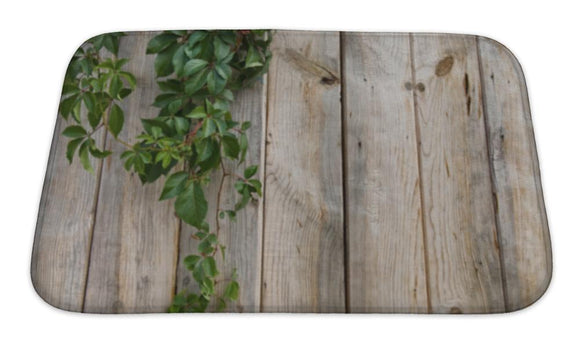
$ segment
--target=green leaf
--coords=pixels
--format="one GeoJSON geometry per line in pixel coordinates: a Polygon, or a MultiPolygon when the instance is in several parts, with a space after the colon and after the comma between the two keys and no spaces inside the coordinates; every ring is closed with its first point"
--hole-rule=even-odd
{"type": "Polygon", "coordinates": [[[245,63],[245,68],[249,68],[262,66],[264,64],[261,62],[261,58],[259,54],[254,47],[255,46],[250,46],[247,53],[245,63]]]}
{"type": "Polygon", "coordinates": [[[107,150],[106,151],[102,151],[95,147],[89,147],[89,151],[92,156],[100,159],[105,158],[112,154],[112,152],[107,150]]]}
{"type": "Polygon", "coordinates": [[[77,95],[73,95],[61,101],[60,106],[60,113],[66,120],[74,108],[74,106],[78,101],[78,97],[77,95]]]}
{"type": "Polygon", "coordinates": [[[137,84],[136,77],[132,74],[128,72],[122,71],[120,73],[119,71],[119,76],[123,77],[131,87],[131,89],[135,89],[136,87],[136,82],[137,84]]]}
{"type": "Polygon", "coordinates": [[[239,154],[240,150],[239,144],[237,140],[234,136],[223,136],[222,139],[222,145],[224,150],[224,154],[228,157],[232,159],[237,159],[239,154]]]}
{"type": "Polygon", "coordinates": [[[118,36],[110,34],[105,34],[103,38],[103,44],[106,49],[113,54],[116,55],[118,54],[119,44],[119,40],[118,36]]]}
{"type": "Polygon", "coordinates": [[[168,105],[168,111],[170,114],[171,115],[175,115],[181,108],[183,104],[183,100],[182,99],[178,99],[173,101],[168,105]]]}
{"type": "Polygon", "coordinates": [[[72,162],[74,155],[75,152],[78,147],[83,140],[83,138],[78,138],[71,140],[67,145],[66,158],[68,159],[69,163],[73,163],[72,162]]]}
{"type": "Polygon", "coordinates": [[[209,137],[215,133],[216,131],[216,125],[213,119],[211,118],[206,118],[203,120],[202,131],[203,137],[209,137]]]}
{"type": "Polygon", "coordinates": [[[206,216],[208,207],[203,191],[199,182],[197,181],[189,181],[182,192],[178,196],[175,202],[175,210],[178,216],[185,222],[195,227],[200,228],[206,216]]]}
{"type": "Polygon", "coordinates": [[[224,92],[223,90],[222,95],[225,99],[229,101],[233,101],[234,100],[234,96],[232,92],[228,89],[224,89],[224,92]]]}
{"type": "Polygon", "coordinates": [[[163,108],[167,106],[173,101],[181,97],[179,97],[179,96],[174,93],[165,93],[163,94],[157,95],[152,105],[156,107],[163,108]]]}
{"type": "Polygon", "coordinates": [[[77,138],[86,136],[87,134],[86,130],[81,126],[77,125],[67,127],[62,134],[67,137],[73,138],[77,138]]]}
{"type": "Polygon", "coordinates": [[[209,278],[205,278],[200,285],[200,289],[203,297],[207,299],[209,301],[211,297],[214,293],[215,292],[214,287],[214,282],[209,278]]]}
{"type": "Polygon", "coordinates": [[[216,123],[219,133],[222,134],[222,135],[226,133],[228,129],[226,122],[222,119],[214,119],[215,124],[216,123]]]}
{"type": "Polygon", "coordinates": [[[189,255],[184,259],[184,263],[186,267],[188,270],[192,270],[196,267],[198,263],[201,259],[201,257],[197,255],[189,255]]]}
{"type": "Polygon", "coordinates": [[[180,171],[175,173],[168,177],[165,182],[163,190],[159,200],[163,200],[172,198],[180,194],[184,187],[186,181],[188,177],[188,173],[184,171],[180,171]]]}
{"type": "Polygon", "coordinates": [[[112,98],[116,99],[120,99],[119,97],[119,93],[121,90],[123,86],[123,84],[119,76],[118,75],[114,75],[111,79],[109,90],[109,92],[112,98]]]}
{"type": "Polygon", "coordinates": [[[119,70],[126,64],[129,62],[129,59],[125,58],[121,58],[123,59],[119,59],[114,62],[114,69],[118,71],[119,70]]]}
{"type": "Polygon", "coordinates": [[[220,76],[214,68],[209,74],[207,78],[207,85],[209,93],[213,95],[218,95],[224,88],[227,81],[220,76]]]}
{"type": "Polygon", "coordinates": [[[245,182],[241,180],[239,180],[235,182],[234,187],[238,193],[242,194],[244,189],[246,186],[245,182]]]}
{"type": "Polygon", "coordinates": [[[241,193],[242,193],[242,197],[240,201],[236,203],[235,208],[236,211],[238,211],[242,209],[246,206],[249,201],[251,197],[251,195],[247,186],[245,187],[244,187],[241,193]]]}
{"type": "Polygon", "coordinates": [[[175,120],[175,128],[178,133],[182,135],[186,134],[189,130],[190,125],[190,121],[186,118],[182,117],[175,117],[174,122],[175,120]]]}
{"type": "Polygon", "coordinates": [[[214,54],[218,61],[222,60],[224,58],[230,53],[230,49],[229,45],[225,44],[218,36],[215,36],[213,41],[214,47],[214,54]]]}
{"type": "Polygon", "coordinates": [[[111,132],[115,137],[116,138],[122,129],[123,128],[124,120],[124,113],[122,109],[116,104],[111,105],[111,109],[108,122],[108,127],[111,132]]]}
{"type": "Polygon", "coordinates": [[[228,64],[221,63],[223,64],[216,65],[215,69],[218,74],[225,80],[228,80],[230,77],[232,73],[232,70],[228,64]]]}
{"type": "Polygon", "coordinates": [[[152,38],[149,42],[146,51],[147,55],[148,54],[158,53],[164,50],[177,41],[178,36],[171,34],[167,33],[163,33],[152,38]]]}
{"type": "Polygon", "coordinates": [[[183,76],[185,60],[186,60],[186,56],[184,52],[185,47],[186,46],[182,45],[175,51],[173,58],[172,57],[172,62],[176,75],[179,77],[183,76]]]}
{"type": "Polygon", "coordinates": [[[90,143],[89,147],[89,151],[92,156],[100,159],[105,158],[111,154],[113,152],[109,151],[105,150],[106,151],[102,151],[97,148],[95,143],[93,139],[89,139],[90,143]]]}
{"type": "Polygon", "coordinates": [[[198,155],[200,161],[204,161],[208,159],[212,156],[213,152],[218,152],[219,150],[217,143],[214,139],[204,139],[204,141],[200,142],[199,146],[197,146],[198,155]]]}
{"type": "Polygon", "coordinates": [[[248,167],[244,170],[244,177],[247,179],[251,178],[254,174],[255,175],[258,169],[258,167],[257,165],[253,165],[248,167]]]}
{"type": "Polygon", "coordinates": [[[86,107],[89,112],[95,112],[95,109],[97,102],[95,95],[91,93],[84,93],[82,97],[86,107]]]}
{"type": "Polygon", "coordinates": [[[203,106],[199,106],[194,109],[187,115],[186,116],[187,118],[198,119],[204,118],[208,115],[207,114],[203,106]]]}
{"type": "Polygon", "coordinates": [[[198,154],[200,155],[199,164],[200,169],[202,173],[210,170],[219,166],[221,157],[219,145],[218,141],[214,139],[210,138],[205,138],[206,140],[200,148],[198,154]]]}
{"type": "Polygon", "coordinates": [[[248,146],[248,141],[247,137],[245,133],[242,133],[240,136],[240,141],[239,139],[240,147],[240,153],[241,151],[240,159],[239,163],[240,163],[244,162],[246,157],[248,146]]]}
{"type": "Polygon", "coordinates": [[[107,70],[112,70],[115,68],[112,60],[111,59],[107,59],[105,60],[96,66],[96,68],[107,70]]]}
{"type": "Polygon", "coordinates": [[[251,127],[251,123],[250,121],[246,121],[244,122],[243,122],[241,126],[241,130],[244,131],[250,128],[251,127]]]}
{"type": "Polygon", "coordinates": [[[79,151],[79,155],[81,162],[82,165],[85,170],[93,174],[94,174],[94,172],[91,164],[89,158],[89,140],[87,140],[81,144],[79,151]]]}
{"type": "Polygon", "coordinates": [[[175,53],[179,46],[178,45],[174,45],[160,53],[158,53],[154,63],[155,70],[157,77],[162,77],[170,75],[174,70],[172,62],[173,57],[175,53]]]}
{"type": "Polygon", "coordinates": [[[256,191],[259,196],[261,197],[262,195],[262,189],[261,191],[262,186],[261,182],[259,180],[255,179],[251,179],[247,181],[253,186],[253,187],[256,191]]]}
{"type": "Polygon", "coordinates": [[[173,79],[170,79],[162,81],[157,81],[157,83],[162,91],[166,92],[170,92],[179,93],[183,91],[183,85],[181,81],[173,79]]]}
{"type": "Polygon", "coordinates": [[[188,44],[191,46],[195,45],[197,43],[202,40],[207,36],[207,32],[203,31],[194,31],[190,36],[188,40],[188,44]]]}
{"type": "Polygon", "coordinates": [[[215,249],[214,248],[211,242],[206,238],[206,239],[199,243],[198,246],[198,252],[199,252],[204,255],[207,255],[213,253],[215,249]]]}
{"type": "Polygon", "coordinates": [[[74,106],[72,110],[72,113],[73,117],[77,123],[81,123],[81,102],[77,102],[74,106]]]}
{"type": "Polygon", "coordinates": [[[224,292],[224,297],[232,301],[236,301],[238,299],[239,293],[239,285],[237,281],[230,281],[227,286],[224,292]]]}
{"type": "Polygon", "coordinates": [[[101,113],[93,112],[88,112],[87,117],[89,121],[90,126],[94,129],[100,122],[102,118],[102,117],[101,113]]]}
{"type": "Polygon", "coordinates": [[[198,91],[199,90],[205,85],[207,81],[207,77],[209,73],[208,69],[204,68],[193,75],[193,77],[186,81],[185,84],[185,90],[186,94],[191,95],[198,91]]]}
{"type": "Polygon", "coordinates": [[[214,258],[210,256],[203,259],[202,264],[203,270],[204,268],[204,273],[209,277],[216,277],[219,273],[217,269],[215,260],[214,258]]]}
{"type": "Polygon", "coordinates": [[[141,122],[145,130],[148,134],[153,134],[153,128],[157,127],[158,128],[162,131],[164,135],[168,136],[172,136],[173,135],[173,131],[169,125],[165,122],[159,119],[141,119],[141,122]]]}
{"type": "Polygon", "coordinates": [[[204,60],[200,59],[191,59],[185,63],[184,70],[184,75],[186,76],[190,76],[198,72],[202,69],[208,65],[208,62],[204,60]]]}
{"type": "Polygon", "coordinates": [[[126,98],[130,93],[131,95],[132,89],[126,88],[122,88],[120,92],[119,93],[119,97],[121,100],[126,98]]]}

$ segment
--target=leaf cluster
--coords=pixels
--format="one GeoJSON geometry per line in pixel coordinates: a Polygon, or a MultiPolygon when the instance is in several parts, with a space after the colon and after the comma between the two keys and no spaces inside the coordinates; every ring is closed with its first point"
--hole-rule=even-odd
{"type": "Polygon", "coordinates": [[[119,103],[129,95],[136,87],[136,77],[122,68],[129,60],[117,58],[121,33],[111,33],[98,36],[89,40],[75,52],[67,70],[59,110],[60,115],[72,123],[63,132],[64,136],[71,138],[67,146],[67,158],[71,163],[77,150],[82,165],[88,172],[94,172],[90,160],[90,155],[99,159],[109,156],[111,152],[98,148],[94,139],[96,132],[103,127],[117,139],[124,123],[124,113],[119,103]]]}
{"type": "Polygon", "coordinates": [[[219,249],[223,258],[225,246],[219,243],[220,219],[228,218],[234,222],[237,212],[262,195],[262,183],[255,177],[259,168],[254,165],[246,166],[242,174],[227,171],[223,161],[234,161],[239,168],[245,161],[248,148],[248,138],[246,132],[251,126],[250,122],[237,122],[231,115],[230,108],[235,92],[251,84],[266,72],[271,58],[269,47],[273,35],[267,30],[221,30],[215,31],[164,31],[150,40],[145,53],[155,54],[154,69],[161,92],[151,104],[159,110],[157,117],[140,119],[144,130],[132,144],[118,138],[124,123],[124,113],[119,103],[136,88],[136,78],[122,68],[129,60],[117,58],[121,33],[105,34],[92,39],[75,53],[67,72],[59,113],[67,120],[72,119],[73,125],[66,128],[63,134],[72,139],[68,145],[67,156],[71,162],[77,147],[82,165],[92,172],[89,157],[104,158],[112,153],[97,148],[93,134],[103,127],[120,143],[128,148],[121,155],[125,170],[136,172],[143,183],[151,183],[162,177],[166,180],[159,200],[174,199],[175,214],[184,222],[196,228],[194,238],[198,240],[198,253],[185,257],[185,267],[191,272],[199,290],[192,293],[182,292],[175,296],[169,312],[192,312],[205,311],[214,297],[218,310],[224,310],[226,302],[238,299],[239,287],[235,270],[222,294],[215,293],[219,272],[214,258],[219,249]],[[208,205],[204,190],[210,181],[211,173],[221,169],[222,174],[217,199],[216,223],[212,232],[207,221],[208,205]],[[236,178],[234,186],[239,198],[233,207],[223,208],[219,205],[225,177],[236,178]],[[86,109],[86,120],[81,118],[81,108],[86,109]]]}
{"type": "Polygon", "coordinates": [[[208,203],[203,189],[209,182],[211,172],[222,169],[222,181],[218,194],[218,217],[234,220],[238,211],[242,209],[252,200],[261,196],[261,182],[254,177],[258,170],[257,166],[248,166],[241,175],[227,172],[223,160],[235,161],[239,165],[245,162],[248,146],[247,132],[251,123],[234,121],[229,108],[234,98],[234,92],[250,84],[267,71],[271,55],[269,48],[272,34],[268,31],[232,31],[166,31],[153,38],[148,44],[147,53],[156,54],[155,69],[161,93],[152,104],[160,109],[157,118],[142,120],[145,132],[138,137],[142,142],[135,149],[124,154],[126,167],[135,170],[145,183],[159,176],[174,171],[166,180],[160,200],[175,198],[175,211],[178,217],[199,231],[193,236],[199,240],[198,253],[185,257],[185,267],[191,271],[200,293],[182,293],[176,296],[169,311],[176,312],[205,310],[212,296],[216,296],[217,309],[224,309],[226,300],[237,300],[239,285],[234,279],[226,286],[225,293],[218,296],[215,292],[216,272],[214,254],[226,248],[218,242],[219,222],[216,218],[215,231],[210,232],[207,217],[208,203]],[[222,209],[219,200],[224,178],[228,176],[238,178],[234,186],[240,197],[234,207],[222,209]]]}

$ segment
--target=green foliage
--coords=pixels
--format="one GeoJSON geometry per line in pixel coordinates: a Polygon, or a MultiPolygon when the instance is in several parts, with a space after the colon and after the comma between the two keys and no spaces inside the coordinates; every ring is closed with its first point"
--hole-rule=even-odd
{"type": "MultiPolygon", "coordinates": [[[[246,169],[243,176],[226,172],[223,161],[231,160],[241,163],[245,161],[248,145],[246,132],[250,126],[249,122],[240,123],[234,120],[230,112],[230,104],[234,99],[234,92],[250,84],[267,71],[271,55],[268,49],[272,34],[268,31],[167,31],[156,36],[148,44],[147,53],[155,55],[155,70],[162,93],[155,98],[153,105],[159,108],[158,117],[144,121],[145,132],[138,137],[142,142],[140,150],[150,154],[154,164],[161,163],[162,167],[169,170],[180,168],[167,179],[160,199],[175,199],[175,213],[186,223],[193,226],[198,230],[194,237],[199,240],[198,253],[185,258],[185,266],[190,270],[199,290],[193,294],[182,293],[176,296],[169,311],[204,311],[214,296],[217,309],[225,308],[225,301],[236,301],[240,287],[236,281],[229,282],[221,296],[216,295],[216,277],[219,273],[213,256],[221,250],[223,258],[225,247],[218,242],[219,221],[214,225],[215,231],[210,233],[207,218],[207,202],[203,188],[208,184],[212,171],[221,169],[223,178],[230,176],[239,178],[235,185],[240,197],[233,208],[221,209],[219,200],[222,184],[218,193],[218,217],[235,220],[236,212],[261,195],[261,182],[252,178],[258,171],[258,166],[251,166],[246,169]]],[[[152,167],[145,165],[137,167],[133,164],[136,154],[127,158],[130,166],[142,176],[147,176],[152,167]]]]}
{"type": "Polygon", "coordinates": [[[257,165],[248,166],[241,175],[227,171],[224,162],[229,160],[241,165],[245,160],[248,148],[247,130],[252,126],[248,121],[241,123],[234,120],[230,112],[230,105],[234,98],[234,92],[249,85],[266,72],[271,58],[270,50],[271,32],[267,30],[226,30],[222,31],[166,31],[154,37],[148,44],[146,54],[155,54],[154,69],[161,92],[151,103],[160,110],[156,118],[142,119],[143,130],[133,145],[119,138],[126,118],[119,103],[136,88],[136,77],[121,69],[129,60],[117,58],[121,33],[107,34],[91,39],[74,56],[66,76],[60,112],[64,118],[73,122],[62,134],[71,138],[66,155],[70,162],[77,150],[83,167],[92,172],[89,155],[101,159],[111,153],[98,149],[92,137],[95,132],[102,127],[111,133],[113,139],[127,147],[121,156],[125,169],[136,173],[144,184],[167,176],[159,200],[174,199],[175,213],[182,221],[196,228],[195,238],[199,241],[197,254],[189,255],[184,260],[185,267],[191,272],[198,289],[195,293],[182,292],[176,295],[169,312],[204,312],[212,302],[218,311],[226,308],[226,301],[236,301],[240,291],[235,270],[221,294],[216,293],[219,273],[215,257],[219,250],[225,259],[225,246],[219,243],[220,219],[228,218],[235,222],[236,213],[262,194],[262,183],[254,177],[258,171],[257,165]],[[210,181],[210,174],[221,169],[222,177],[217,195],[217,217],[212,232],[207,221],[208,205],[204,190],[210,181]],[[220,199],[225,178],[237,178],[234,186],[239,198],[234,207],[222,210],[220,199]],[[101,58],[101,51],[108,51],[111,58],[101,58]],[[86,111],[86,120],[80,119],[83,106],[86,111]]]}
{"type": "Polygon", "coordinates": [[[71,163],[78,148],[79,157],[84,168],[89,171],[94,172],[89,157],[104,158],[112,153],[97,148],[93,137],[100,128],[104,128],[116,138],[123,127],[124,119],[123,112],[118,103],[128,96],[136,87],[136,78],[130,73],[123,70],[123,66],[127,63],[128,59],[118,59],[119,40],[123,33],[112,33],[98,36],[89,40],[75,52],[67,70],[59,110],[60,115],[74,124],[63,130],[63,135],[72,138],[67,147],[67,158],[71,163]],[[81,113],[82,108],[87,111],[81,113]],[[81,115],[86,115],[84,120],[81,115]]]}

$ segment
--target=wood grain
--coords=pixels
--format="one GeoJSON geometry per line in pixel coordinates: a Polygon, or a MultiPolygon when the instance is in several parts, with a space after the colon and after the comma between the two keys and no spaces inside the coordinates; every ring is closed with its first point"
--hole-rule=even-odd
{"type": "Polygon", "coordinates": [[[266,181],[264,205],[265,209],[262,300],[262,310],[268,312],[344,312],[345,304],[342,176],[339,41],[339,33],[277,31],[272,44],[273,58],[269,71],[268,90],[268,114],[266,140],[266,181]]]}
{"type": "Polygon", "coordinates": [[[525,82],[521,68],[512,53],[503,46],[492,40],[478,37],[481,63],[481,74],[484,88],[485,106],[493,182],[497,199],[498,218],[506,286],[506,306],[508,311],[524,308],[538,299],[546,289],[551,279],[551,250],[536,150],[525,82]]]}
{"type": "Polygon", "coordinates": [[[361,33],[345,33],[342,40],[343,62],[343,97],[345,137],[346,196],[347,201],[349,300],[351,312],[426,312],[428,307],[421,213],[420,181],[417,154],[410,47],[408,35],[389,35],[361,33]]]}
{"type": "MultiPolygon", "coordinates": [[[[66,158],[66,149],[69,139],[61,135],[67,124],[59,115],[56,123],[39,210],[32,258],[31,273],[32,281],[36,291],[46,302],[58,308],[71,311],[81,311],[82,307],[89,256],[91,236],[94,222],[94,211],[98,190],[98,174],[100,170],[100,161],[91,161],[97,175],[93,175],[84,170],[76,155],[71,165],[66,158]]],[[[103,147],[103,132],[95,135],[96,146],[103,147]]]]}
{"type": "Polygon", "coordinates": [[[499,244],[496,237],[495,217],[493,207],[491,181],[482,108],[478,58],[475,38],[468,36],[444,35],[412,35],[412,42],[416,85],[416,108],[420,146],[420,164],[423,189],[423,197],[430,298],[432,312],[440,313],[500,312],[504,310],[499,244]]]}
{"type": "MultiPolygon", "coordinates": [[[[216,254],[217,268],[223,273],[218,278],[225,279],[230,278],[231,272],[235,267],[237,272],[240,289],[239,299],[234,303],[228,303],[227,312],[260,312],[260,294],[263,209],[262,200],[250,202],[247,207],[238,213],[235,222],[230,222],[227,218],[220,220],[220,230],[219,241],[226,246],[225,263],[220,253],[216,254]]],[[[232,109],[232,117],[239,122],[250,121],[252,125],[247,132],[249,145],[245,164],[238,167],[236,163],[229,161],[224,162],[227,172],[242,175],[245,167],[256,164],[260,166],[258,178],[263,182],[264,153],[264,140],[266,89],[266,77],[261,81],[257,81],[252,88],[242,90],[236,94],[232,109]]],[[[183,259],[190,254],[197,254],[197,242],[190,236],[197,230],[182,222],[179,250],[180,260],[177,271],[177,291],[198,289],[189,271],[183,265],[183,259]]],[[[208,201],[208,215],[207,220],[210,226],[210,231],[215,232],[216,228],[217,195],[222,174],[219,169],[211,179],[211,184],[205,189],[206,197],[208,201]]],[[[220,209],[232,209],[239,198],[239,194],[234,189],[235,177],[226,176],[222,192],[220,209]]],[[[216,287],[217,293],[223,293],[228,282],[221,281],[216,287]]]]}
{"type": "MultiPolygon", "coordinates": [[[[260,177],[264,183],[264,198],[240,212],[235,223],[220,219],[220,240],[227,245],[225,263],[216,255],[224,279],[235,266],[239,275],[240,299],[226,309],[233,312],[395,312],[480,313],[511,311],[526,307],[538,299],[548,286],[552,271],[550,241],[526,87],[520,65],[507,49],[491,39],[460,35],[342,33],[332,32],[276,31],[272,45],[273,57],[267,78],[250,89],[237,93],[232,112],[236,119],[252,121],[247,165],[260,164],[260,177]]],[[[197,250],[189,228],[175,217],[172,201],[158,202],[164,181],[142,186],[138,178],[126,172],[118,156],[125,148],[99,132],[96,141],[117,153],[103,162],[94,161],[96,176],[83,171],[78,160],[70,167],[65,157],[67,139],[59,136],[66,125],[58,118],[40,205],[30,273],[36,290],[51,305],[67,310],[105,313],[124,312],[165,312],[175,292],[194,286],[182,263],[184,256],[197,250]]],[[[140,117],[155,117],[158,110],[150,104],[159,91],[154,79],[153,56],[144,54],[148,42],[157,32],[142,32],[122,37],[120,56],[132,58],[127,68],[137,76],[138,88],[123,104],[126,124],[120,138],[132,140],[142,131],[140,117]]],[[[221,174],[217,172],[206,192],[209,204],[208,222],[215,228],[216,196],[221,174]]],[[[220,208],[231,208],[238,196],[232,189],[233,181],[226,177],[220,208]]],[[[242,172],[233,163],[227,163],[228,171],[242,172]]]]}
{"type": "MultiPolygon", "coordinates": [[[[84,308],[86,312],[116,313],[155,312],[165,312],[173,296],[178,237],[178,219],[174,216],[172,202],[158,202],[163,183],[160,179],[157,183],[143,186],[137,176],[129,173],[123,167],[123,162],[117,158],[108,158],[105,162],[99,196],[84,308]]],[[[134,139],[142,130],[140,118],[147,118],[156,116],[158,110],[149,105],[159,91],[154,80],[153,67],[154,55],[145,55],[147,43],[156,33],[150,32],[131,35],[121,40],[119,56],[124,57],[132,57],[126,68],[136,76],[139,88],[128,97],[122,106],[125,113],[125,125],[120,135],[122,139],[134,139]]],[[[107,139],[107,146],[118,156],[125,148],[111,139],[107,139]]]]}

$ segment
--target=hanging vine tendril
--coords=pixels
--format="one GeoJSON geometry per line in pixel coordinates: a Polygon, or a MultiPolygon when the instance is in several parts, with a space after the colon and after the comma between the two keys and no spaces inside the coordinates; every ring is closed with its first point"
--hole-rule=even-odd
{"type": "Polygon", "coordinates": [[[142,183],[151,183],[162,177],[166,179],[159,200],[174,199],[175,214],[183,221],[197,229],[192,237],[198,240],[197,253],[184,257],[184,266],[190,271],[199,289],[193,292],[182,291],[175,296],[168,310],[172,312],[205,312],[212,301],[218,311],[225,309],[227,301],[236,301],[240,291],[235,268],[229,278],[220,280],[215,258],[218,251],[225,257],[225,245],[219,242],[220,219],[227,218],[235,222],[236,214],[252,200],[261,197],[262,183],[255,177],[258,170],[256,165],[247,166],[240,174],[227,171],[224,161],[235,161],[239,166],[245,162],[248,145],[247,131],[251,126],[250,122],[238,123],[230,113],[230,106],[234,99],[234,92],[249,85],[266,72],[271,58],[270,45],[272,33],[267,30],[225,30],[221,31],[165,31],[149,40],[146,54],[155,54],[154,69],[161,92],[152,103],[159,109],[158,117],[141,120],[144,131],[131,143],[118,137],[124,123],[124,115],[119,103],[137,87],[135,76],[122,69],[129,59],[117,57],[121,33],[105,34],[91,39],[76,52],[67,71],[59,113],[73,124],[64,129],[63,135],[70,137],[66,155],[70,162],[77,152],[83,167],[93,172],[89,157],[104,158],[111,155],[111,151],[99,150],[93,137],[100,128],[111,134],[115,140],[127,148],[120,156],[126,170],[137,173],[142,183]],[[215,170],[222,173],[216,197],[217,205],[215,227],[211,230],[207,220],[208,206],[204,189],[209,184],[211,175],[215,170]],[[221,196],[226,178],[236,179],[234,187],[239,196],[235,206],[227,209],[221,206],[221,196]],[[227,281],[224,291],[218,294],[215,289],[218,281],[227,281]],[[84,104],[87,118],[82,120],[81,108],[84,104]],[[111,57],[104,58],[104,52],[111,57]]]}

